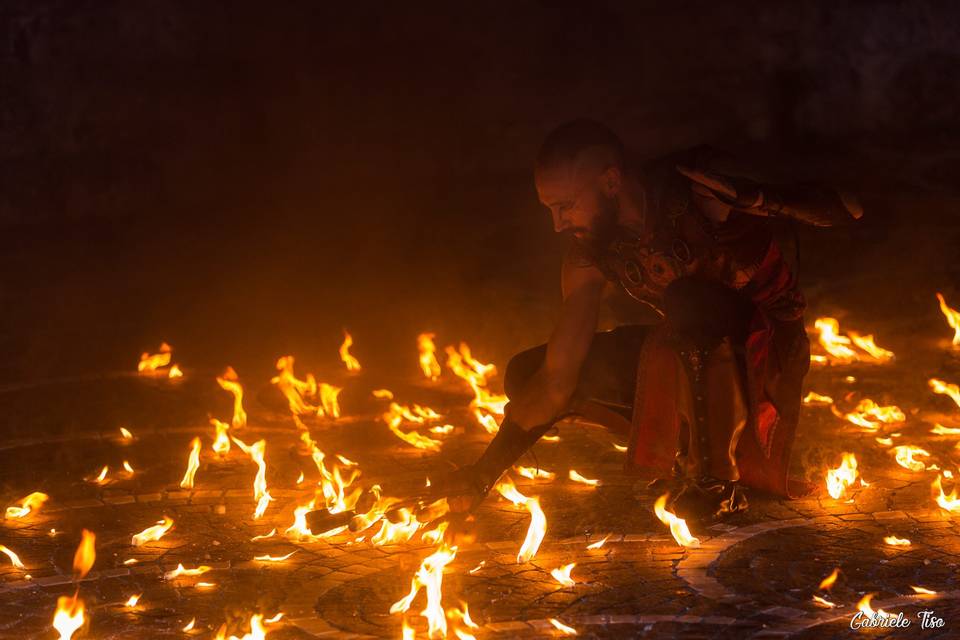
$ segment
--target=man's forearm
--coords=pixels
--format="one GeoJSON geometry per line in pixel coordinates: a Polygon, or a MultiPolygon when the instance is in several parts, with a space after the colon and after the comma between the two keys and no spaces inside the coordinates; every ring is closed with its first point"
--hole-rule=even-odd
{"type": "Polygon", "coordinates": [[[510,402],[510,417],[526,430],[533,427],[550,421],[568,406],[575,387],[575,383],[562,380],[555,376],[550,376],[546,370],[541,368],[516,395],[510,402]]]}

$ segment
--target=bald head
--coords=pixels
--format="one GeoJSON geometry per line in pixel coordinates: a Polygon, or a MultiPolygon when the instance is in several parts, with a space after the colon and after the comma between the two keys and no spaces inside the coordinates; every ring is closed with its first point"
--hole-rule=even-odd
{"type": "Polygon", "coordinates": [[[577,168],[583,164],[593,165],[598,163],[612,165],[622,169],[624,157],[623,145],[615,133],[601,123],[587,119],[578,119],[560,125],[548,134],[541,146],[536,159],[535,169],[537,173],[554,171],[563,168],[577,168]]]}

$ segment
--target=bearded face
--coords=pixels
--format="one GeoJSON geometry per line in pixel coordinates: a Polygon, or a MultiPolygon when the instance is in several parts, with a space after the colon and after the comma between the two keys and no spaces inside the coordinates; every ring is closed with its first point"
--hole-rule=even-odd
{"type": "Polygon", "coordinates": [[[618,223],[619,203],[617,197],[605,189],[599,173],[583,174],[567,168],[561,168],[548,171],[538,171],[535,180],[540,201],[550,210],[555,232],[572,234],[579,241],[598,249],[606,246],[612,238],[618,223]]]}

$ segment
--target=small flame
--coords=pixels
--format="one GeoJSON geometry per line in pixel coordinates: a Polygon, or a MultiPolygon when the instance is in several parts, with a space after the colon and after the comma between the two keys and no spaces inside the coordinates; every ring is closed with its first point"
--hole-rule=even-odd
{"type": "Polygon", "coordinates": [[[845,419],[851,423],[871,431],[877,430],[881,424],[892,424],[906,421],[906,416],[900,408],[894,405],[886,406],[877,405],[873,400],[866,398],[859,402],[854,410],[845,414],[832,407],[831,409],[837,416],[845,419]]]}
{"type": "Polygon", "coordinates": [[[884,537],[884,541],[887,545],[896,546],[910,546],[912,542],[908,539],[900,538],[894,535],[889,535],[884,537]]]}
{"type": "Polygon", "coordinates": [[[393,392],[387,389],[377,389],[372,391],[372,395],[376,398],[380,399],[393,400],[394,396],[393,392]]]}
{"type": "Polygon", "coordinates": [[[212,569],[211,566],[201,565],[193,569],[186,569],[182,563],[178,563],[176,569],[164,573],[164,580],[171,580],[181,576],[195,576],[204,574],[212,569]]]}
{"type": "Polygon", "coordinates": [[[827,489],[830,496],[834,499],[840,499],[846,494],[846,489],[854,483],[858,476],[856,456],[852,453],[843,453],[841,465],[837,468],[828,470],[826,476],[827,489]]]}
{"type": "Polygon", "coordinates": [[[184,632],[189,632],[195,629],[196,618],[194,616],[181,630],[184,632]]]}
{"type": "Polygon", "coordinates": [[[92,477],[88,477],[87,480],[92,483],[102,485],[107,484],[110,482],[107,477],[109,470],[109,466],[105,465],[101,470],[97,476],[92,477]]]}
{"type": "Polygon", "coordinates": [[[926,463],[916,459],[918,457],[929,457],[930,453],[922,448],[911,445],[900,445],[893,447],[892,451],[895,453],[895,458],[898,464],[903,467],[912,471],[922,471],[926,469],[926,463]]]}
{"type": "Polygon", "coordinates": [[[441,373],[441,368],[436,356],[436,347],[434,341],[435,333],[420,333],[417,338],[417,343],[419,354],[419,361],[421,369],[425,377],[433,381],[437,380],[441,373]]]}
{"type": "Polygon", "coordinates": [[[247,445],[237,438],[233,438],[233,442],[239,446],[244,452],[248,454],[258,467],[258,471],[255,477],[254,484],[254,498],[257,502],[257,506],[255,510],[253,518],[258,519],[262,516],[270,502],[274,500],[267,490],[266,474],[265,451],[266,442],[262,439],[251,445],[247,445]]]}
{"type": "Polygon", "coordinates": [[[7,506],[5,513],[5,517],[11,519],[18,519],[24,517],[33,511],[38,510],[42,504],[48,500],[49,496],[41,492],[34,492],[19,500],[19,506],[7,506]]]}
{"type": "Polygon", "coordinates": [[[960,406],[960,385],[949,383],[939,379],[934,378],[929,380],[929,385],[934,393],[948,395],[959,408],[960,406]]]}
{"type": "Polygon", "coordinates": [[[819,585],[818,590],[830,590],[835,583],[839,575],[839,568],[837,567],[826,577],[821,581],[819,585]]]}
{"type": "Polygon", "coordinates": [[[920,586],[910,585],[911,588],[915,593],[923,595],[937,595],[938,593],[937,591],[931,590],[920,586]]]}
{"type": "Polygon", "coordinates": [[[194,477],[200,463],[199,459],[201,447],[201,442],[199,437],[195,437],[191,442],[191,451],[188,458],[188,466],[180,483],[180,488],[193,488],[194,484],[194,477]]]}
{"type": "Polygon", "coordinates": [[[229,453],[231,446],[230,438],[228,434],[230,425],[215,418],[211,418],[210,423],[215,429],[215,437],[211,448],[220,456],[224,456],[229,453]]]}
{"type": "Polygon", "coordinates": [[[133,435],[129,430],[124,427],[121,427],[120,430],[122,438],[126,440],[131,440],[133,439],[133,435]]]}
{"type": "Polygon", "coordinates": [[[935,496],[936,503],[943,509],[949,512],[956,512],[960,511],[960,498],[957,497],[957,490],[955,486],[949,495],[945,494],[942,488],[941,477],[939,474],[931,485],[933,490],[939,494],[935,496]]]}
{"type": "Polygon", "coordinates": [[[181,369],[178,364],[173,364],[168,371],[168,378],[173,379],[180,378],[184,375],[181,369]]]}
{"type": "Polygon", "coordinates": [[[288,559],[298,551],[294,550],[287,554],[282,556],[277,556],[265,555],[255,556],[253,560],[259,561],[276,562],[280,562],[284,561],[288,559]]]}
{"type": "Polygon", "coordinates": [[[515,505],[524,506],[531,515],[531,521],[524,541],[517,556],[517,563],[523,563],[530,561],[536,554],[545,535],[547,523],[545,515],[536,497],[526,497],[518,491],[513,481],[508,478],[504,478],[495,486],[500,494],[515,505]]]}
{"type": "Polygon", "coordinates": [[[265,640],[268,631],[263,625],[263,614],[253,614],[250,620],[250,632],[246,633],[242,636],[226,635],[226,624],[222,625],[217,634],[214,640],[265,640]]]}
{"type": "Polygon", "coordinates": [[[863,336],[851,330],[848,334],[855,345],[870,355],[875,361],[883,363],[891,360],[896,356],[893,352],[876,345],[872,334],[863,336]]]}
{"type": "Polygon", "coordinates": [[[56,631],[60,634],[58,640],[70,640],[75,632],[85,624],[85,608],[83,600],[79,599],[76,594],[73,596],[60,596],[57,601],[57,606],[53,620],[52,625],[56,631]]]}
{"type": "Polygon", "coordinates": [[[138,372],[145,374],[150,374],[155,372],[160,368],[164,367],[170,364],[172,353],[172,348],[165,342],[159,346],[159,353],[155,354],[151,354],[147,352],[142,353],[138,366],[138,372]]]}
{"type": "Polygon", "coordinates": [[[149,527],[132,537],[132,546],[141,546],[149,542],[161,539],[173,525],[174,521],[170,518],[164,515],[163,520],[158,521],[156,525],[149,527]]]}
{"type": "Polygon", "coordinates": [[[283,356],[276,362],[276,367],[280,374],[271,379],[271,383],[276,385],[287,399],[290,410],[295,416],[310,414],[316,414],[322,408],[312,405],[304,399],[315,396],[317,392],[317,383],[312,374],[307,374],[306,380],[300,380],[296,378],[293,371],[294,363],[294,356],[283,356]]]}
{"type": "Polygon", "coordinates": [[[938,300],[941,311],[945,317],[950,328],[954,329],[954,335],[952,341],[952,345],[956,347],[960,346],[960,312],[948,306],[942,294],[937,291],[936,296],[938,300]]]}
{"type": "Polygon", "coordinates": [[[442,545],[436,552],[425,558],[411,582],[411,589],[408,595],[393,604],[390,609],[391,614],[407,612],[421,589],[426,589],[427,603],[426,607],[421,613],[428,621],[429,637],[437,635],[445,638],[447,631],[447,623],[444,610],[441,603],[443,570],[456,556],[457,548],[442,545]]]}
{"type": "Polygon", "coordinates": [[[137,594],[133,595],[126,601],[124,606],[131,608],[136,607],[139,601],[143,594],[137,594]]]}
{"type": "Polygon", "coordinates": [[[127,460],[122,461],[122,466],[129,476],[134,476],[135,472],[133,468],[127,460]]]}
{"type": "Polygon", "coordinates": [[[432,409],[425,409],[414,404],[414,409],[391,401],[388,411],[383,414],[382,418],[392,433],[405,442],[419,449],[434,451],[439,451],[441,442],[414,431],[402,431],[399,426],[406,421],[422,425],[428,418],[422,414],[428,411],[439,417],[432,409]]]}
{"type": "Polygon", "coordinates": [[[819,342],[828,353],[831,356],[837,361],[843,363],[857,360],[857,354],[848,346],[852,343],[850,338],[839,333],[839,322],[834,318],[824,317],[815,319],[815,328],[819,333],[819,342]]]}
{"type": "Polygon", "coordinates": [[[571,564],[564,565],[558,568],[551,570],[551,576],[563,586],[574,586],[577,582],[570,577],[572,569],[576,566],[576,563],[569,563],[571,564]]]}
{"type": "Polygon", "coordinates": [[[275,536],[277,532],[276,527],[269,532],[270,533],[255,536],[251,538],[251,542],[270,538],[275,536]]]}
{"type": "Polygon", "coordinates": [[[339,350],[340,356],[348,371],[352,372],[361,370],[361,366],[358,360],[354,356],[349,353],[349,349],[353,344],[353,339],[349,332],[344,329],[344,340],[339,350]]]}
{"type": "Polygon", "coordinates": [[[829,405],[833,403],[833,398],[827,395],[823,395],[813,391],[810,391],[803,399],[803,404],[814,405],[829,405]]]}
{"type": "Polygon", "coordinates": [[[96,534],[84,528],[81,533],[81,541],[75,553],[73,564],[74,574],[77,579],[81,579],[86,576],[94,564],[96,556],[95,547],[96,534]]]}
{"type": "Polygon", "coordinates": [[[549,618],[548,621],[558,630],[564,635],[578,635],[577,630],[561,622],[555,618],[549,618]]]}
{"type": "Polygon", "coordinates": [[[665,494],[656,500],[654,507],[654,511],[658,519],[663,523],[669,526],[671,533],[678,544],[685,547],[699,547],[699,539],[695,537],[691,534],[685,521],[666,509],[666,504],[669,494],[665,494]]]}
{"type": "Polygon", "coordinates": [[[0,545],[0,553],[7,555],[10,559],[13,566],[18,569],[25,570],[26,568],[16,553],[4,545],[0,545]]]}
{"type": "Polygon", "coordinates": [[[321,411],[318,411],[318,415],[324,415],[333,418],[339,418],[341,414],[338,397],[343,388],[325,383],[320,383],[319,390],[321,401],[321,411]]]}
{"type": "Polygon", "coordinates": [[[594,550],[602,548],[611,536],[613,534],[608,534],[601,539],[596,542],[590,544],[585,548],[589,550],[594,550]]]}
{"type": "Polygon", "coordinates": [[[935,427],[931,428],[930,433],[938,435],[960,435],[960,428],[946,427],[938,423],[935,423],[935,427]]]}
{"type": "Polygon", "coordinates": [[[222,376],[215,378],[220,387],[234,396],[233,417],[231,423],[234,428],[241,429],[247,425],[247,416],[243,406],[243,387],[238,383],[239,378],[234,369],[228,366],[222,376]]]}
{"type": "Polygon", "coordinates": [[[569,474],[569,479],[576,482],[595,487],[599,485],[600,481],[597,479],[593,479],[587,478],[583,476],[575,470],[570,469],[569,474]]]}
{"type": "Polygon", "coordinates": [[[867,617],[872,618],[876,615],[882,618],[890,617],[890,614],[881,609],[874,611],[870,605],[870,602],[875,594],[876,593],[868,593],[861,598],[857,605],[857,609],[867,617]]]}
{"type": "Polygon", "coordinates": [[[628,447],[623,445],[620,445],[616,443],[613,443],[613,447],[616,451],[621,452],[626,452],[628,451],[628,447]]]}
{"type": "Polygon", "coordinates": [[[813,595],[812,598],[815,603],[819,605],[832,608],[837,606],[836,604],[818,595],[813,595]]]}
{"type": "Polygon", "coordinates": [[[556,474],[540,468],[518,466],[514,468],[520,476],[533,480],[540,479],[551,480],[555,479],[556,474]]]}

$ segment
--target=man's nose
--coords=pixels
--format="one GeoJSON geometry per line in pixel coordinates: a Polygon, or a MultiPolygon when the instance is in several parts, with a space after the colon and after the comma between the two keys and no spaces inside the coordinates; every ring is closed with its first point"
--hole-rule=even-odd
{"type": "Polygon", "coordinates": [[[555,232],[559,233],[566,230],[569,226],[569,222],[558,212],[552,212],[553,222],[555,232]]]}

